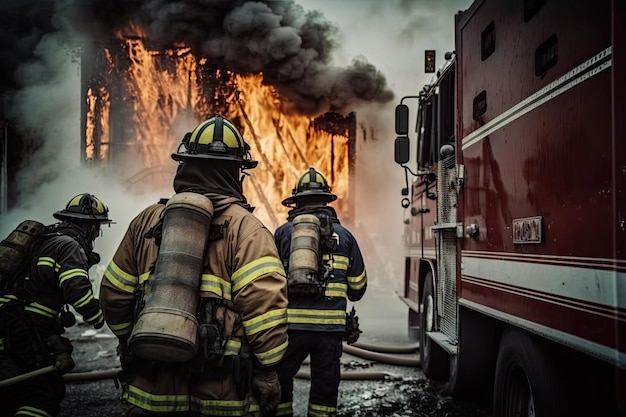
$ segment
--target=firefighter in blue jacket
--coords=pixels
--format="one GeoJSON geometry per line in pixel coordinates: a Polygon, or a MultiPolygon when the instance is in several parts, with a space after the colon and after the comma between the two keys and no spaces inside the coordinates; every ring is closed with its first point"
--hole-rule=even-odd
{"type": "Polygon", "coordinates": [[[292,208],[288,214],[288,221],[275,231],[275,240],[279,254],[288,272],[288,324],[289,346],[279,368],[279,378],[282,389],[281,401],[276,412],[276,416],[293,416],[293,379],[305,358],[310,355],[311,377],[308,410],[308,417],[336,416],[338,392],[340,381],[340,360],[344,340],[353,343],[358,337],[358,321],[352,326],[356,317],[346,314],[347,302],[359,301],[366,291],[367,277],[362,255],[356,240],[350,231],[339,223],[335,209],[327,205],[337,199],[325,177],[313,168],[309,168],[299,179],[291,196],[282,201],[283,205],[292,208]]]}

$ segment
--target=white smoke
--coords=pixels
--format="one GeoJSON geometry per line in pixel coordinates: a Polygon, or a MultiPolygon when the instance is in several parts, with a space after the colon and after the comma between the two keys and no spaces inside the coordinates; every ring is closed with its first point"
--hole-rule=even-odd
{"type": "MultiPolygon", "coordinates": [[[[338,65],[342,65],[361,54],[385,75],[396,98],[393,102],[384,105],[378,104],[367,105],[357,110],[359,143],[356,161],[356,209],[357,237],[371,241],[361,244],[367,266],[369,259],[371,281],[401,290],[404,278],[404,229],[403,218],[408,215],[401,206],[401,190],[405,185],[404,170],[394,162],[395,116],[395,107],[403,96],[416,95],[424,85],[432,81],[432,74],[424,74],[424,50],[436,50],[437,66],[443,65],[445,52],[454,51],[454,14],[471,6],[471,0],[342,0],[298,0],[305,9],[320,9],[329,20],[336,23],[343,30],[338,49],[333,57],[338,65]]],[[[411,113],[415,114],[416,101],[408,100],[404,103],[412,106],[411,113]]],[[[413,140],[410,153],[415,156],[416,144],[413,140]]],[[[415,141],[415,133],[411,137],[415,141]]]]}

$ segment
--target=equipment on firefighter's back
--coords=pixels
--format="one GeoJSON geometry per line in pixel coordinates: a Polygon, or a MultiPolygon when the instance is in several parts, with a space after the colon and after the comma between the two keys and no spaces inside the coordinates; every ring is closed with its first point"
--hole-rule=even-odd
{"type": "Polygon", "coordinates": [[[332,223],[327,215],[300,214],[292,220],[293,226],[291,238],[289,262],[287,266],[288,274],[288,294],[292,297],[303,297],[316,298],[323,295],[327,284],[333,273],[332,260],[329,255],[337,248],[338,243],[332,231],[332,223]]]}
{"type": "Polygon", "coordinates": [[[323,283],[318,276],[320,253],[319,255],[320,222],[317,216],[310,214],[302,214],[293,219],[293,228],[291,236],[291,241],[287,281],[288,279],[288,295],[291,297],[318,297],[323,287],[323,283]]]}
{"type": "Polygon", "coordinates": [[[346,313],[346,328],[345,332],[344,339],[349,345],[351,345],[357,342],[362,331],[360,329],[358,316],[356,316],[356,312],[354,307],[352,307],[351,311],[346,313]]]}
{"type": "Polygon", "coordinates": [[[216,364],[218,366],[222,364],[224,359],[224,343],[223,339],[224,325],[224,321],[218,318],[217,309],[223,306],[223,300],[215,298],[206,298],[201,301],[198,311],[200,345],[203,353],[204,358],[207,362],[216,364]]]}
{"type": "Polygon", "coordinates": [[[141,359],[170,362],[185,362],[194,357],[197,351],[198,323],[196,317],[200,279],[204,263],[204,255],[214,209],[210,200],[202,194],[185,192],[177,194],[169,199],[163,212],[163,224],[162,239],[153,273],[145,283],[144,292],[144,305],[139,312],[129,340],[129,350],[141,359]]]}
{"type": "Polygon", "coordinates": [[[205,298],[200,301],[197,314],[199,325],[199,347],[201,354],[197,355],[188,363],[187,368],[191,374],[203,379],[211,379],[216,380],[225,378],[229,375],[233,376],[239,394],[243,396],[248,392],[251,384],[253,363],[250,354],[250,348],[245,341],[241,315],[232,309],[225,300],[218,298],[205,298]],[[234,342],[233,336],[239,334],[243,342],[234,342]]]}
{"type": "Polygon", "coordinates": [[[42,223],[32,220],[25,220],[18,225],[7,237],[0,242],[0,294],[11,294],[23,297],[23,278],[27,273],[27,269],[34,249],[46,227],[42,223]]]}

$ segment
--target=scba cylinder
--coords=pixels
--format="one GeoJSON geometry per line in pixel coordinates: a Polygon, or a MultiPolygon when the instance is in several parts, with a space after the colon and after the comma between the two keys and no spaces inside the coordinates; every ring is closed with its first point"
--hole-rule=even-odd
{"type": "Polygon", "coordinates": [[[143,308],[140,312],[129,341],[129,348],[134,355],[143,359],[173,362],[183,362],[192,358],[197,352],[197,342],[198,324],[196,317],[200,285],[208,234],[214,210],[212,203],[207,197],[194,193],[179,193],[172,197],[165,206],[161,243],[153,274],[146,282],[143,308]]]}
{"type": "Polygon", "coordinates": [[[5,294],[10,293],[15,289],[13,286],[13,280],[28,264],[30,253],[36,243],[39,236],[43,231],[45,227],[43,224],[33,220],[25,220],[18,225],[6,238],[0,242],[0,294],[5,294]]]}
{"type": "Polygon", "coordinates": [[[309,214],[303,214],[292,219],[293,227],[291,239],[291,246],[289,259],[288,276],[288,291],[290,296],[319,296],[320,286],[318,279],[319,247],[320,231],[320,221],[317,216],[309,214]]]}

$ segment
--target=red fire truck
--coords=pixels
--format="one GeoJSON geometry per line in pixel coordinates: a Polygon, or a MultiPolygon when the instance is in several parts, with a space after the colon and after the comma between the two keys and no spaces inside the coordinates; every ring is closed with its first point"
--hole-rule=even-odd
{"type": "Polygon", "coordinates": [[[407,180],[403,195],[406,251],[403,301],[409,306],[409,330],[420,339],[422,368],[428,378],[447,381],[450,393],[458,397],[482,395],[493,404],[493,417],[532,416],[603,416],[626,415],[626,23],[626,2],[619,0],[477,0],[466,10],[455,15],[455,51],[446,54],[446,61],[418,95],[403,97],[396,109],[395,159],[405,170],[407,180]]]}

